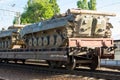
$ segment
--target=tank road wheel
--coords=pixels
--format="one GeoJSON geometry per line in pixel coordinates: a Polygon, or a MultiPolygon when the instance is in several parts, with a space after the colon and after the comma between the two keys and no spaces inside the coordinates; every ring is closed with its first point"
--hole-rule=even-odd
{"type": "Polygon", "coordinates": [[[66,39],[67,37],[67,30],[65,28],[62,32],[62,37],[66,39]]]}
{"type": "Polygon", "coordinates": [[[42,38],[39,37],[38,40],[38,46],[41,47],[42,45],[42,38]]]}
{"type": "Polygon", "coordinates": [[[92,61],[92,63],[90,65],[90,69],[92,70],[96,70],[96,69],[100,64],[100,60],[99,56],[95,55],[94,54],[92,61]]]}
{"type": "Polygon", "coordinates": [[[2,48],[2,42],[0,40],[0,48],[2,48]]]}
{"type": "Polygon", "coordinates": [[[7,49],[9,45],[8,44],[8,39],[6,42],[6,47],[7,49]]]}
{"type": "Polygon", "coordinates": [[[70,70],[74,70],[76,66],[76,59],[75,58],[71,58],[69,62],[69,63],[66,64],[66,69],[70,70]]]}
{"type": "Polygon", "coordinates": [[[49,40],[50,46],[53,46],[55,41],[54,38],[53,34],[52,36],[51,34],[49,40]]]}
{"type": "Polygon", "coordinates": [[[36,47],[37,45],[37,39],[35,38],[33,38],[33,46],[36,47]]]}
{"type": "Polygon", "coordinates": [[[1,47],[4,48],[4,44],[2,40],[1,45],[1,47]]]}
{"type": "Polygon", "coordinates": [[[4,48],[6,48],[6,41],[4,41],[4,48]]]}
{"type": "Polygon", "coordinates": [[[0,49],[1,47],[1,40],[0,42],[0,49]]]}
{"type": "Polygon", "coordinates": [[[3,48],[5,48],[5,41],[3,41],[3,48]]]}
{"type": "Polygon", "coordinates": [[[2,40],[2,48],[4,48],[4,42],[2,40]]]}
{"type": "Polygon", "coordinates": [[[48,41],[47,37],[44,37],[43,40],[43,46],[47,46],[48,45],[48,41]]]}
{"type": "Polygon", "coordinates": [[[11,44],[10,40],[8,40],[8,44],[7,42],[8,48],[10,48],[11,44]]]}
{"type": "Polygon", "coordinates": [[[28,44],[31,48],[32,45],[32,39],[29,39],[28,44]]]}
{"type": "Polygon", "coordinates": [[[5,41],[5,48],[9,47],[7,45],[7,41],[5,41]]]}
{"type": "Polygon", "coordinates": [[[56,45],[59,46],[62,44],[62,37],[59,35],[57,35],[56,40],[56,45]]]}

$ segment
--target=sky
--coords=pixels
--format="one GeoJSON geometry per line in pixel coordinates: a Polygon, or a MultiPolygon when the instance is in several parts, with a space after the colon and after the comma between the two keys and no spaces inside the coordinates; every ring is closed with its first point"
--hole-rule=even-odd
{"type": "MultiPolygon", "coordinates": [[[[4,27],[6,30],[8,27],[8,26],[12,25],[13,20],[16,12],[18,12],[22,13],[24,10],[24,8],[27,2],[27,0],[0,0],[0,30],[4,27]]],[[[112,32],[113,35],[111,36],[115,39],[119,39],[118,38],[120,39],[120,31],[119,27],[120,23],[120,7],[119,9],[120,5],[120,0],[113,0],[115,1],[111,0],[97,0],[97,10],[100,11],[107,12],[111,12],[116,13],[116,17],[110,17],[110,21],[113,25],[114,29],[113,27],[112,32]]],[[[59,12],[64,13],[66,10],[67,12],[67,9],[73,8],[77,8],[76,2],[79,0],[57,0],[57,2],[59,6],[61,11],[59,12]]]]}

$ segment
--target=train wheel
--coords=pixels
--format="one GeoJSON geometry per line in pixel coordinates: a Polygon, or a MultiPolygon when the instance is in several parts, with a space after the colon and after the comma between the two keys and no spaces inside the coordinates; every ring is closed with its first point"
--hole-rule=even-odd
{"type": "Polygon", "coordinates": [[[46,46],[48,45],[48,41],[47,37],[44,37],[43,40],[43,45],[46,46]]]}
{"type": "Polygon", "coordinates": [[[57,68],[62,67],[62,65],[63,63],[59,61],[47,61],[47,62],[51,69],[52,68],[57,68]]]}
{"type": "Polygon", "coordinates": [[[51,47],[52,46],[53,46],[55,41],[54,38],[53,34],[52,36],[51,34],[49,42],[51,47]]]}
{"type": "Polygon", "coordinates": [[[2,63],[2,59],[0,57],[0,63],[2,63]]]}
{"type": "Polygon", "coordinates": [[[31,46],[32,46],[32,39],[29,39],[28,45],[31,46]]]}
{"type": "Polygon", "coordinates": [[[66,65],[66,69],[70,70],[74,70],[76,66],[76,59],[74,58],[71,59],[73,60],[69,60],[71,61],[67,64],[66,65]]]}
{"type": "Polygon", "coordinates": [[[35,37],[33,40],[33,46],[36,47],[37,45],[37,39],[35,37]]]}
{"type": "Polygon", "coordinates": [[[9,61],[10,60],[6,59],[5,58],[4,63],[9,63],[9,61]]]}
{"type": "Polygon", "coordinates": [[[25,64],[25,60],[23,60],[25,59],[21,60],[23,64],[25,64]]]}
{"type": "Polygon", "coordinates": [[[56,62],[54,61],[47,61],[48,64],[50,68],[55,68],[56,66],[56,62]]]}
{"type": "Polygon", "coordinates": [[[59,46],[62,44],[62,37],[59,35],[57,35],[56,40],[56,45],[59,46]]]}
{"type": "Polygon", "coordinates": [[[99,56],[95,55],[94,54],[92,61],[92,63],[90,65],[90,69],[92,70],[96,70],[97,67],[100,66],[100,60],[99,56]]]}
{"type": "Polygon", "coordinates": [[[42,46],[42,38],[38,38],[38,46],[42,46]]]}
{"type": "Polygon", "coordinates": [[[14,60],[15,63],[19,62],[17,61],[19,60],[14,60]]]}
{"type": "Polygon", "coordinates": [[[57,60],[56,65],[56,67],[62,67],[63,63],[59,61],[59,63],[57,60]]]}

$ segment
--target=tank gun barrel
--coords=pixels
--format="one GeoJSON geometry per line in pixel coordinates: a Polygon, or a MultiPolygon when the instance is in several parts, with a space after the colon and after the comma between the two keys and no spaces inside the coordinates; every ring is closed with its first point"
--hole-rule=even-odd
{"type": "Polygon", "coordinates": [[[114,13],[102,12],[95,11],[91,10],[86,10],[74,9],[69,9],[68,11],[69,13],[78,14],[90,14],[88,15],[92,14],[90,15],[94,14],[92,15],[97,15],[110,16],[116,16],[116,14],[114,13]]]}

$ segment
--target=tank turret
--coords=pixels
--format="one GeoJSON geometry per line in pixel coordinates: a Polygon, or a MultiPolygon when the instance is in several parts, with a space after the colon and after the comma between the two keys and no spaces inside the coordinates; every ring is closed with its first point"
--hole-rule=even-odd
{"type": "Polygon", "coordinates": [[[113,13],[100,12],[96,11],[88,10],[72,9],[69,9],[68,12],[69,13],[73,14],[75,17],[75,22],[74,22],[76,29],[75,28],[76,32],[75,30],[77,36],[85,38],[86,37],[95,38],[99,37],[97,38],[106,38],[111,37],[111,33],[110,28],[112,28],[112,24],[108,22],[110,21],[109,20],[108,16],[115,16],[115,14],[113,13]]]}

